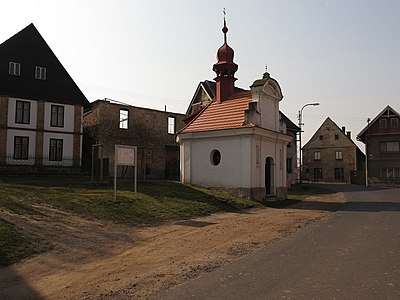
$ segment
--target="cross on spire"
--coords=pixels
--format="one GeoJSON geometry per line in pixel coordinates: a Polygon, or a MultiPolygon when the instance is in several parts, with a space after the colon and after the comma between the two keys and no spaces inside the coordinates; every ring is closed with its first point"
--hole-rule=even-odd
{"type": "Polygon", "coordinates": [[[226,25],[226,12],[225,8],[223,8],[224,20],[224,26],[222,30],[224,34],[224,42],[226,45],[227,41],[227,37],[226,33],[228,32],[228,29],[226,25]]]}

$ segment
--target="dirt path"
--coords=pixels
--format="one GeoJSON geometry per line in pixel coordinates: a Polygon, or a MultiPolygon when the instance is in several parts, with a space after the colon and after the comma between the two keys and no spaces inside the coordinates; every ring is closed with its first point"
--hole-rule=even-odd
{"type": "Polygon", "coordinates": [[[97,221],[88,220],[56,210],[50,207],[34,207],[41,214],[32,213],[32,217],[22,218],[5,210],[1,212],[3,217],[38,239],[53,241],[53,250],[25,260],[10,267],[0,269],[0,299],[20,299],[28,296],[47,299],[147,299],[156,293],[216,268],[296,231],[310,223],[330,213],[318,203],[325,201],[343,202],[345,198],[340,194],[331,194],[312,199],[318,205],[300,206],[283,209],[269,209],[252,210],[242,214],[234,213],[223,213],[188,221],[148,228],[138,228],[97,221]]]}

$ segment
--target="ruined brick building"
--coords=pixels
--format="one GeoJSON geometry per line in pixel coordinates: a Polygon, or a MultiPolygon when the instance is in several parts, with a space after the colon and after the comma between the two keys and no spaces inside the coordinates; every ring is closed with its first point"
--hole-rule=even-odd
{"type": "MultiPolygon", "coordinates": [[[[103,149],[103,155],[104,159],[103,163],[105,175],[114,173],[114,144],[134,146],[138,146],[138,179],[161,179],[165,178],[172,179],[179,179],[179,147],[175,140],[176,132],[183,127],[184,114],[175,113],[132,106],[127,104],[118,103],[108,99],[103,100],[98,100],[92,103],[92,109],[84,114],[84,129],[85,133],[84,154],[84,167],[89,171],[91,162],[92,150],[96,151],[96,161],[101,156],[97,154],[100,150],[100,144],[103,149]],[[99,146],[93,149],[92,145],[99,145],[99,146]]],[[[125,172],[132,172],[126,167],[118,166],[118,176],[130,175],[125,172]]]]}

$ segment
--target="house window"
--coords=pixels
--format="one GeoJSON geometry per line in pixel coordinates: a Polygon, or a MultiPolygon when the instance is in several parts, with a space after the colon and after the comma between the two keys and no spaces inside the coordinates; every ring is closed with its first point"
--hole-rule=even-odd
{"type": "Polygon", "coordinates": [[[344,178],[344,169],[342,168],[335,168],[335,179],[338,180],[343,180],[344,178]]]}
{"type": "Polygon", "coordinates": [[[15,123],[24,124],[29,124],[30,122],[30,105],[31,103],[27,101],[18,101],[17,99],[16,104],[15,119],[15,123]]]}
{"type": "Polygon", "coordinates": [[[335,140],[338,140],[339,139],[339,135],[335,134],[335,140]]]}
{"type": "Polygon", "coordinates": [[[400,177],[400,168],[398,167],[390,167],[388,168],[382,168],[381,171],[381,178],[388,179],[399,179],[400,177]]]}
{"type": "Polygon", "coordinates": [[[391,118],[391,128],[398,128],[399,126],[398,118],[391,118]]]}
{"type": "Polygon", "coordinates": [[[287,158],[287,173],[292,173],[293,169],[292,171],[292,158],[287,158]]]}
{"type": "Polygon", "coordinates": [[[175,117],[170,117],[169,115],[168,120],[168,134],[175,134],[175,117]]]}
{"type": "Polygon", "coordinates": [[[129,111],[125,109],[120,109],[120,115],[119,128],[122,129],[128,129],[128,123],[129,111]]]}
{"type": "Polygon", "coordinates": [[[51,105],[51,126],[54,127],[64,127],[64,106],[56,105],[51,105]]]}
{"type": "Polygon", "coordinates": [[[320,151],[315,151],[314,154],[314,160],[321,160],[321,155],[320,151]]]}
{"type": "Polygon", "coordinates": [[[383,153],[399,153],[400,151],[400,142],[394,141],[396,142],[381,142],[380,145],[380,152],[383,153]]]}
{"type": "Polygon", "coordinates": [[[213,150],[211,153],[211,161],[212,165],[216,166],[219,165],[219,164],[221,160],[221,156],[220,151],[216,150],[213,150]]]}
{"type": "Polygon", "coordinates": [[[50,139],[49,159],[49,161],[62,161],[63,155],[63,140],[61,139],[50,139]]]}
{"type": "Polygon", "coordinates": [[[13,62],[9,62],[9,73],[10,75],[14,75],[19,76],[20,74],[20,63],[13,62]]]}
{"type": "Polygon", "coordinates": [[[323,140],[323,135],[320,135],[319,138],[319,140],[323,140]]]}
{"type": "Polygon", "coordinates": [[[28,156],[29,138],[30,137],[19,136],[15,136],[14,139],[14,159],[28,160],[28,156]]]}
{"type": "Polygon", "coordinates": [[[314,168],[314,179],[322,179],[322,168],[314,168]]]}
{"type": "Polygon", "coordinates": [[[382,118],[380,119],[379,120],[379,128],[387,128],[387,119],[382,118]]]}
{"type": "Polygon", "coordinates": [[[45,80],[46,78],[46,68],[42,67],[36,66],[35,71],[35,77],[36,79],[45,80]]]}
{"type": "Polygon", "coordinates": [[[342,160],[343,158],[342,151],[338,150],[340,151],[335,151],[335,159],[338,160],[342,160]]]}

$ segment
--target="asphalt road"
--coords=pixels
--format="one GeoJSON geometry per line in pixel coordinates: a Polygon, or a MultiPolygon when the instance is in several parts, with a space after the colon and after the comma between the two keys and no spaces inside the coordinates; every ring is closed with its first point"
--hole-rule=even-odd
{"type": "Polygon", "coordinates": [[[400,299],[400,189],[378,189],[356,186],[334,185],[335,189],[346,193],[347,201],[340,209],[326,218],[312,224],[293,235],[223,267],[158,295],[156,299],[400,299]]]}

